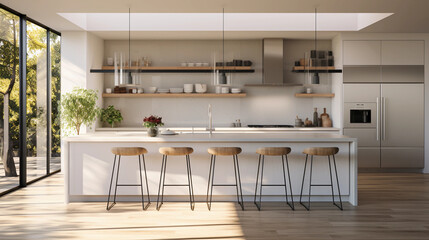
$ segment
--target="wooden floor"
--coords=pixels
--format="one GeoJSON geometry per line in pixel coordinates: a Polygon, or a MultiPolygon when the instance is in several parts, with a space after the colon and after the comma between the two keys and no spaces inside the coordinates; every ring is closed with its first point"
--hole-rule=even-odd
{"type": "Polygon", "coordinates": [[[190,211],[188,203],[165,203],[158,213],[153,203],[146,212],[141,211],[139,203],[118,203],[109,213],[105,209],[105,203],[74,203],[67,205],[63,204],[63,186],[62,175],[57,174],[34,184],[26,188],[0,198],[0,239],[205,239],[357,239],[383,239],[396,240],[429,239],[429,175],[417,174],[359,174],[359,207],[346,206],[343,212],[325,203],[315,204],[309,213],[300,206],[293,212],[282,203],[265,203],[260,213],[252,203],[246,203],[247,210],[243,212],[234,203],[214,203],[212,211],[208,211],[204,203],[197,203],[195,211],[190,211]]]}

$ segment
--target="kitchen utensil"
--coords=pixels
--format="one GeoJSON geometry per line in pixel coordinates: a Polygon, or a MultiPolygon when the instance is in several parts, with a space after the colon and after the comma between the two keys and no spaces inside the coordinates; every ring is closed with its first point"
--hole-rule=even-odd
{"type": "Polygon", "coordinates": [[[327,116],[329,119],[329,114],[326,113],[326,108],[324,108],[324,112],[321,114],[320,115],[321,118],[323,118],[323,116],[327,116]]]}
{"type": "Polygon", "coordinates": [[[169,93],[170,91],[170,89],[158,89],[157,92],[160,93],[169,93]]]}
{"type": "Polygon", "coordinates": [[[307,89],[306,87],[306,92],[307,94],[311,94],[312,92],[312,90],[309,86],[307,89]]]}
{"type": "Polygon", "coordinates": [[[173,93],[183,93],[184,89],[185,88],[170,88],[170,92],[173,93]]]}
{"type": "Polygon", "coordinates": [[[241,93],[241,89],[239,88],[231,88],[231,93],[241,93]]]}
{"type": "Polygon", "coordinates": [[[332,127],[332,120],[328,117],[330,116],[323,116],[322,119],[322,127],[332,127]]]}
{"type": "Polygon", "coordinates": [[[107,60],[107,65],[109,66],[113,66],[114,64],[114,59],[112,57],[108,57],[107,60]]]}
{"type": "Polygon", "coordinates": [[[216,86],[215,92],[218,94],[220,94],[222,90],[222,87],[220,86],[216,86]]]}
{"type": "Polygon", "coordinates": [[[111,92],[112,94],[112,89],[110,88],[106,88],[106,93],[110,94],[111,92]]]}
{"type": "Polygon", "coordinates": [[[138,92],[139,94],[144,93],[144,89],[142,88],[138,88],[138,92]]]}
{"type": "Polygon", "coordinates": [[[181,65],[182,67],[186,67],[187,65],[187,63],[186,62],[182,62],[181,65]]]}
{"type": "Polygon", "coordinates": [[[157,91],[157,87],[149,87],[148,92],[149,93],[155,93],[157,91]]]}
{"type": "Polygon", "coordinates": [[[207,92],[207,84],[195,84],[195,91],[198,93],[203,93],[207,92]]]}
{"type": "Polygon", "coordinates": [[[318,122],[318,115],[317,108],[314,108],[313,118],[313,122],[314,126],[317,126],[318,122]]]}
{"type": "Polygon", "coordinates": [[[229,93],[229,87],[222,87],[222,91],[221,89],[222,94],[223,94],[229,93]]]}
{"type": "Polygon", "coordinates": [[[302,127],[304,124],[302,120],[303,119],[301,119],[297,116],[296,115],[295,123],[295,127],[302,127]]]}
{"type": "Polygon", "coordinates": [[[159,134],[164,135],[176,135],[178,134],[174,131],[168,129],[166,130],[161,131],[161,133],[159,134]]]}
{"type": "Polygon", "coordinates": [[[243,62],[242,60],[234,59],[233,61],[233,65],[236,66],[242,66],[243,62]]]}
{"type": "Polygon", "coordinates": [[[305,127],[309,127],[313,126],[313,125],[312,121],[307,118],[306,118],[304,122],[304,125],[305,127]]]}
{"type": "Polygon", "coordinates": [[[186,66],[190,67],[194,67],[195,65],[195,63],[190,63],[192,62],[186,64],[188,65],[186,66]]]}
{"type": "Polygon", "coordinates": [[[184,92],[187,93],[192,93],[194,88],[194,85],[192,84],[184,84],[184,92]]]}
{"type": "Polygon", "coordinates": [[[251,66],[252,65],[252,61],[248,60],[244,60],[243,63],[244,66],[251,66]]]}
{"type": "Polygon", "coordinates": [[[209,66],[209,63],[208,62],[204,62],[203,64],[202,62],[202,66],[207,67],[209,66]]]}

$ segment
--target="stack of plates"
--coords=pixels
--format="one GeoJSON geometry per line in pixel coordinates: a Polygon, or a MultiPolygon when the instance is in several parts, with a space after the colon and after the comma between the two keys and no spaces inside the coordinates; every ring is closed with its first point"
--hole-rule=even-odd
{"type": "Polygon", "coordinates": [[[173,93],[183,93],[184,89],[185,88],[170,88],[170,92],[173,93]]]}
{"type": "Polygon", "coordinates": [[[231,93],[241,93],[241,89],[239,88],[231,88],[231,93]]]}
{"type": "Polygon", "coordinates": [[[159,93],[169,93],[170,91],[170,89],[161,89],[161,88],[156,91],[159,93]]]}

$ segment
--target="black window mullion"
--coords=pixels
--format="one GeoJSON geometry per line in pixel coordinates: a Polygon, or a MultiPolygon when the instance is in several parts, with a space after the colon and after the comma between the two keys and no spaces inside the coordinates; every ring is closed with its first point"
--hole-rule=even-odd
{"type": "Polygon", "coordinates": [[[47,92],[46,96],[47,96],[46,102],[47,101],[47,132],[47,150],[46,165],[47,163],[46,170],[46,174],[50,174],[50,170],[51,150],[51,63],[50,42],[50,34],[51,32],[48,28],[47,33],[47,76],[47,86],[46,90],[47,92]]]}
{"type": "Polygon", "coordinates": [[[27,97],[26,96],[26,73],[27,51],[27,34],[26,15],[21,15],[20,18],[19,41],[19,106],[19,145],[20,150],[19,153],[19,160],[20,164],[19,169],[20,170],[19,175],[20,187],[25,187],[27,184],[27,142],[26,111],[27,113],[26,101],[27,97]]]}

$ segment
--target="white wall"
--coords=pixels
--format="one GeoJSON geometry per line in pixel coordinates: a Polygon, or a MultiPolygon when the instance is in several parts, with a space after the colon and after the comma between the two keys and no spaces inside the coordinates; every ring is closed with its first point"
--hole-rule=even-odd
{"type": "MultiPolygon", "coordinates": [[[[167,126],[207,126],[207,104],[212,104],[214,116],[213,120],[214,126],[230,126],[236,119],[240,119],[243,124],[293,124],[296,114],[304,119],[308,117],[312,119],[314,106],[318,108],[320,113],[325,106],[331,114],[331,99],[294,98],[294,94],[303,91],[304,87],[279,87],[273,88],[247,87],[243,89],[248,93],[248,97],[239,99],[214,99],[204,98],[200,99],[188,98],[143,98],[139,99],[121,98],[104,98],[104,106],[113,105],[121,111],[125,120],[121,123],[121,127],[132,127],[141,126],[143,117],[152,114],[162,116],[167,126]]],[[[154,66],[179,66],[181,62],[208,62],[212,64],[215,56],[220,61],[222,42],[217,40],[202,40],[198,41],[182,40],[163,40],[151,41],[131,41],[131,60],[135,61],[138,57],[147,56],[152,60],[154,66]]],[[[243,88],[244,84],[262,83],[262,40],[231,40],[225,42],[225,61],[231,61],[235,59],[251,60],[256,73],[233,73],[233,86],[243,88]]],[[[209,84],[209,91],[214,92],[214,86],[210,86],[214,74],[206,73],[145,73],[140,75],[143,79],[142,88],[153,86],[160,88],[181,87],[186,83],[204,83],[209,84]]],[[[285,48],[290,47],[286,63],[286,77],[304,84],[304,74],[290,73],[294,61],[303,57],[305,51],[312,49],[314,45],[314,41],[305,41],[301,42],[290,40],[291,44],[286,43],[285,48]]],[[[115,52],[122,52],[128,56],[128,41],[111,41],[105,40],[104,58],[113,57],[115,52]]],[[[321,75],[321,84],[312,86],[316,92],[331,92],[329,75],[321,75]]],[[[105,87],[114,87],[114,74],[104,74],[105,80],[105,87]]],[[[320,49],[330,50],[331,46],[330,41],[321,41],[320,49]]],[[[333,119],[334,124],[337,119],[333,119]]]]}
{"type": "Polygon", "coordinates": [[[364,34],[360,33],[345,33],[341,35],[342,40],[425,40],[425,80],[424,84],[425,92],[425,150],[425,167],[423,170],[424,173],[429,173],[429,96],[429,63],[428,65],[429,59],[429,34],[397,34],[393,33],[389,34],[365,33],[364,34]]]}
{"type": "MultiPolygon", "coordinates": [[[[100,94],[98,104],[101,108],[103,102],[102,101],[101,95],[103,87],[103,74],[95,75],[90,73],[90,69],[94,67],[98,68],[102,66],[104,46],[104,41],[91,33],[80,31],[67,32],[62,32],[61,47],[61,93],[64,94],[71,91],[76,87],[80,87],[98,90],[100,94]]],[[[82,127],[81,133],[85,133],[90,131],[94,131],[96,125],[88,127],[82,127]]],[[[63,134],[66,131],[62,131],[63,134]]]]}

